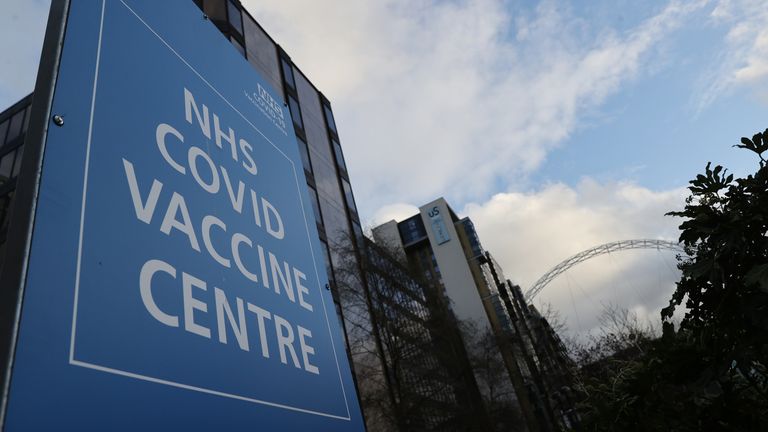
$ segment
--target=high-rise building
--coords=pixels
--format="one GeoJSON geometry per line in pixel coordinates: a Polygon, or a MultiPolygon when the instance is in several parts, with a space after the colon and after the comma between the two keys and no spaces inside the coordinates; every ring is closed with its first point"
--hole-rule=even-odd
{"type": "Polygon", "coordinates": [[[0,114],[0,272],[5,253],[5,249],[11,209],[17,180],[20,171],[24,147],[24,141],[29,121],[31,94],[10,107],[0,114]]]}
{"type": "Polygon", "coordinates": [[[534,307],[526,304],[519,287],[507,280],[500,266],[489,252],[485,251],[469,218],[459,218],[442,197],[419,208],[419,213],[400,222],[390,221],[374,228],[373,233],[376,242],[386,245],[415,271],[443,291],[448,300],[447,306],[461,323],[462,337],[468,350],[477,350],[481,345],[487,358],[495,358],[506,371],[505,376],[488,379],[487,371],[475,363],[474,373],[492,417],[497,406],[496,395],[503,394],[501,402],[518,405],[530,431],[569,430],[577,423],[572,414],[573,402],[569,388],[570,382],[568,359],[560,339],[534,307]],[[510,394],[504,392],[500,385],[514,389],[510,394]]]}
{"type": "Polygon", "coordinates": [[[349,339],[356,341],[355,350],[375,368],[382,367],[386,372],[380,380],[363,372],[364,361],[359,361],[360,386],[371,388],[369,395],[378,395],[378,399],[362,401],[365,407],[384,405],[382,412],[391,416],[390,424],[377,424],[383,430],[422,431],[494,431],[472,371],[470,355],[463,343],[457,319],[449,308],[441,291],[414,272],[394,255],[393,251],[366,238],[362,260],[366,289],[362,292],[341,288],[343,303],[349,307],[357,303],[369,311],[370,327],[365,320],[356,326],[354,317],[348,314],[348,321],[358,330],[349,339]]]}

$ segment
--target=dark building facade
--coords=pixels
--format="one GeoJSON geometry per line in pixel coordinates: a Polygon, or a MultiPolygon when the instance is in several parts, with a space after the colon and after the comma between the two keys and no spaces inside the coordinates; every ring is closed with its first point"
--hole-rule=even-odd
{"type": "MultiPolygon", "coordinates": [[[[363,260],[367,299],[357,299],[358,303],[366,302],[371,318],[371,327],[362,332],[356,340],[377,345],[376,355],[367,357],[373,363],[382,366],[386,372],[381,383],[368,377],[359,384],[377,386],[380,400],[372,402],[364,401],[364,407],[383,403],[391,419],[384,429],[389,430],[393,427],[401,431],[493,431],[472,371],[470,356],[462,341],[459,324],[438,287],[417,274],[388,249],[365,238],[363,260]]],[[[366,351],[365,343],[357,348],[366,351]]]]}
{"type": "Polygon", "coordinates": [[[479,264],[487,269],[497,290],[500,305],[509,321],[505,327],[500,343],[507,345],[514,358],[510,366],[516,376],[513,380],[519,395],[524,394],[531,409],[544,430],[578,430],[579,420],[575,408],[576,401],[573,386],[574,366],[560,337],[534,305],[528,305],[520,287],[505,279],[493,257],[487,251],[479,264]]]}
{"type": "Polygon", "coordinates": [[[24,142],[28,126],[30,114],[31,95],[29,95],[0,114],[0,272],[6,249],[6,243],[14,195],[17,181],[21,168],[21,163],[24,150],[24,142]]]}
{"type": "Polygon", "coordinates": [[[513,411],[508,406],[517,407],[528,431],[552,431],[577,429],[578,421],[573,409],[571,364],[562,341],[535,307],[526,303],[520,288],[506,278],[501,267],[491,254],[483,248],[471,219],[457,216],[441,197],[421,207],[418,214],[399,222],[391,221],[373,229],[376,241],[387,245],[417,273],[422,276],[446,297],[445,307],[462,322],[472,324],[462,327],[461,337],[468,351],[472,351],[474,374],[486,405],[485,409],[497,429],[504,430],[514,425],[504,422],[504,417],[513,411]],[[478,361],[478,346],[481,359],[485,356],[486,362],[478,361]],[[504,373],[490,373],[494,367],[504,373]]]}

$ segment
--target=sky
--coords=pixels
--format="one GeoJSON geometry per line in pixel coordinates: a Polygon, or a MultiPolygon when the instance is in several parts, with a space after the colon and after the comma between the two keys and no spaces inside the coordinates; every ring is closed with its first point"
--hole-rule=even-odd
{"type": "MultiPolygon", "coordinates": [[[[731,146],[768,126],[768,2],[761,0],[708,0],[638,2],[629,0],[561,1],[451,0],[397,0],[357,1],[243,0],[245,6],[332,103],[359,211],[368,227],[415,214],[418,206],[443,195],[459,215],[472,218],[484,247],[495,256],[511,280],[526,289],[553,266],[586,249],[617,240],[647,238],[676,241],[680,221],[663,214],[683,207],[687,184],[710,160],[740,175],[756,168],[754,157],[731,146]]],[[[553,305],[574,335],[594,329],[603,305],[615,305],[656,321],[679,279],[674,253],[650,250],[620,252],[595,258],[567,271],[541,292],[534,303],[553,305]]],[[[0,107],[9,105],[32,91],[49,2],[9,0],[0,19],[0,94],[0,107]]]]}

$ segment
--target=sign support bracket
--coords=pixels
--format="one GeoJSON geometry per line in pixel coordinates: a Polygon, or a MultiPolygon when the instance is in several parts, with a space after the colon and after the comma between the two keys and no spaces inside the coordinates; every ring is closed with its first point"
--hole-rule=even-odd
{"type": "Polygon", "coordinates": [[[0,270],[0,360],[2,368],[0,372],[0,430],[4,429],[12,369],[18,333],[25,284],[33,233],[33,229],[39,191],[40,179],[51,108],[58,74],[60,58],[63,45],[70,0],[53,0],[51,5],[31,107],[31,119],[24,145],[24,155],[13,202],[6,246],[6,252],[0,270]]]}

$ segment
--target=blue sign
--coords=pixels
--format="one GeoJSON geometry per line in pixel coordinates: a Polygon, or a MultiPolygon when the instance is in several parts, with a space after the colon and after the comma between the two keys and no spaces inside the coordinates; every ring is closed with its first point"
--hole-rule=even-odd
{"type": "Polygon", "coordinates": [[[201,430],[363,431],[360,411],[327,278],[290,116],[280,97],[235,50],[191,2],[122,1],[72,2],[51,114],[63,115],[64,126],[50,126],[45,150],[41,184],[6,422],[5,431],[52,430],[201,430]]]}

